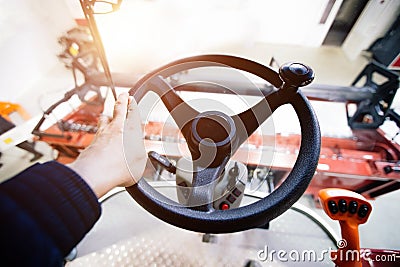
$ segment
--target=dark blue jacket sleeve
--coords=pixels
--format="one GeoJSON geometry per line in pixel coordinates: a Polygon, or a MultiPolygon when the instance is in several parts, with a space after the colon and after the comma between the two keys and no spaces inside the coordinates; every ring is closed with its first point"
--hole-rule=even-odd
{"type": "Polygon", "coordinates": [[[53,161],[42,164],[36,164],[27,169],[0,185],[0,266],[61,266],[64,258],[92,227],[100,215],[100,206],[94,193],[78,174],[62,164],[53,161]]]}

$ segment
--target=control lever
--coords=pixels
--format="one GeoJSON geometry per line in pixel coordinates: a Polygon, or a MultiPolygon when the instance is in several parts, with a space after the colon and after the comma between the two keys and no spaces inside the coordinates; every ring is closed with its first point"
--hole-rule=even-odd
{"type": "Polygon", "coordinates": [[[372,208],[371,204],[362,196],[359,194],[348,190],[335,188],[327,188],[319,191],[319,198],[325,212],[331,219],[339,221],[341,229],[342,239],[338,245],[338,251],[333,251],[331,255],[335,264],[340,267],[362,267],[361,258],[358,225],[366,223],[371,212],[372,208]]]}
{"type": "Polygon", "coordinates": [[[237,163],[236,161],[233,167],[229,169],[228,176],[228,188],[229,190],[233,189],[236,184],[237,181],[236,181],[239,175],[239,168],[237,163]]]}
{"type": "Polygon", "coordinates": [[[156,175],[154,179],[154,180],[158,180],[159,176],[160,177],[162,170],[162,169],[166,169],[169,172],[173,174],[177,173],[176,172],[176,167],[165,157],[154,151],[150,151],[148,154],[148,157],[153,166],[156,168],[156,175]]]}
{"type": "Polygon", "coordinates": [[[388,165],[383,168],[385,173],[388,174],[392,172],[400,172],[400,166],[392,166],[388,165]]]}

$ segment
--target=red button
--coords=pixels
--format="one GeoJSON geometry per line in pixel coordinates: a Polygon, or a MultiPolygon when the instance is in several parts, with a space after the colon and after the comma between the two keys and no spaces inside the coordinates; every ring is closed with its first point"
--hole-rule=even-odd
{"type": "Polygon", "coordinates": [[[228,210],[230,208],[229,204],[225,203],[221,203],[220,208],[222,210],[228,210]]]}

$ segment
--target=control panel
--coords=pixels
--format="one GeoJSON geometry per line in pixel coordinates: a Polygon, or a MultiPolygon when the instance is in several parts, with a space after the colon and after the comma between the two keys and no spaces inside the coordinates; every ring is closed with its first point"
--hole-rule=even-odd
{"type": "Polygon", "coordinates": [[[227,165],[225,169],[225,173],[221,180],[217,185],[214,194],[214,209],[225,210],[239,207],[240,204],[243,197],[247,178],[247,167],[243,163],[231,161],[227,165]]]}
{"type": "MultiPolygon", "coordinates": [[[[242,162],[230,161],[226,166],[224,172],[214,186],[213,203],[214,209],[221,210],[225,210],[239,207],[243,197],[247,178],[247,168],[242,162]]],[[[178,201],[182,204],[187,205],[189,196],[192,185],[193,174],[191,161],[184,158],[178,160],[176,168],[176,183],[178,187],[177,190],[178,201]]]]}

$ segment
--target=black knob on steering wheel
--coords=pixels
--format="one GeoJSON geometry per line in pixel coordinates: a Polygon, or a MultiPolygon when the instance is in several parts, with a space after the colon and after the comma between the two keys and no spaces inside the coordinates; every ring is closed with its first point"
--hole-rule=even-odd
{"type": "Polygon", "coordinates": [[[296,88],[308,85],[309,84],[313,81],[314,77],[314,73],[312,69],[308,66],[301,63],[287,63],[280,67],[279,72],[281,78],[285,83],[284,87],[285,86],[296,88]]]}
{"type": "MultiPolygon", "coordinates": [[[[158,95],[170,113],[185,139],[193,160],[193,183],[189,198],[191,203],[201,203],[196,207],[192,206],[188,207],[167,198],[155,190],[143,179],[127,190],[136,201],[155,216],[169,223],[188,230],[211,233],[235,232],[260,226],[280,215],[294,204],[305,191],[315,172],[319,157],[321,137],[318,122],[310,103],[297,87],[310,84],[314,76],[313,71],[306,65],[299,63],[293,63],[282,66],[279,73],[261,64],[242,58],[223,55],[206,55],[182,59],[171,63],[152,72],[144,77],[129,91],[138,103],[147,92],[152,91],[158,95]],[[253,132],[278,108],[285,104],[292,105],[299,119],[301,130],[301,145],[296,162],[291,172],[278,188],[266,197],[255,203],[234,209],[226,210],[214,210],[212,205],[213,197],[213,187],[208,185],[215,184],[223,172],[228,161],[253,132]],[[230,116],[221,112],[199,112],[181,99],[169,82],[167,78],[175,74],[188,70],[203,67],[217,67],[238,69],[260,77],[278,89],[265,96],[254,106],[238,114],[230,116]],[[213,152],[216,157],[208,158],[213,152]]],[[[128,135],[123,139],[129,139],[128,135]]]]}

